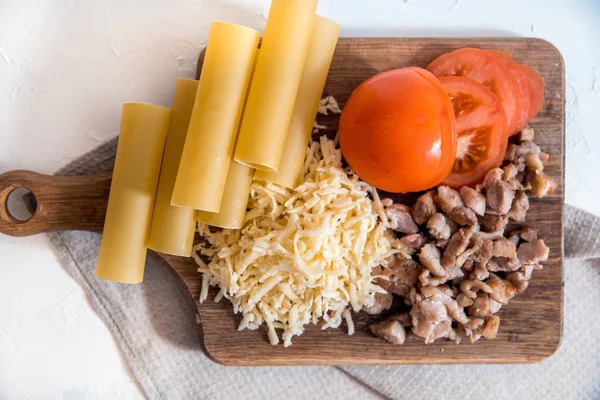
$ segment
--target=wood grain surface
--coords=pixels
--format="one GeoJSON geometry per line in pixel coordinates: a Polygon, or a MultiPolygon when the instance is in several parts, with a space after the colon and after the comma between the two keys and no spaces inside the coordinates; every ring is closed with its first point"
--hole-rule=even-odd
{"type": "Polygon", "coordinates": [[[11,171],[0,176],[0,232],[12,236],[25,236],[43,232],[63,230],[75,230],[102,231],[106,210],[108,196],[110,189],[111,173],[93,175],[68,177],[43,175],[29,171],[11,171]],[[35,196],[35,204],[27,204],[34,215],[26,222],[19,221],[11,216],[7,209],[8,197],[12,191],[21,187],[29,189],[35,196]]]}
{"type": "MultiPolygon", "coordinates": [[[[343,106],[354,87],[373,74],[389,69],[413,65],[424,66],[441,54],[463,46],[505,50],[518,62],[529,64],[539,71],[546,83],[544,109],[530,122],[536,131],[536,143],[551,156],[545,171],[561,184],[553,194],[541,200],[532,199],[526,223],[535,226],[552,251],[542,271],[536,271],[526,292],[517,296],[498,313],[502,321],[497,339],[457,345],[443,339],[425,346],[422,339],[410,335],[403,346],[394,346],[374,338],[365,327],[376,318],[362,313],[354,315],[358,331],[352,336],[348,336],[344,327],[322,331],[318,326],[307,326],[306,333],[294,339],[292,347],[270,346],[265,329],[237,332],[240,316],[233,315],[231,306],[226,300],[216,303],[208,301],[201,305],[197,303],[201,280],[191,259],[159,254],[180,278],[191,302],[197,307],[201,320],[200,332],[205,352],[216,362],[231,365],[450,364],[461,363],[527,363],[538,362],[552,355],[559,347],[562,339],[563,301],[564,117],[565,91],[564,62],[558,50],[546,41],[528,38],[444,39],[430,38],[346,38],[339,40],[324,94],[332,94],[343,106]]],[[[0,233],[21,236],[52,230],[79,229],[101,231],[110,181],[109,175],[79,177],[50,177],[24,171],[13,171],[0,176],[0,233]],[[6,197],[15,187],[26,186],[37,196],[37,211],[28,222],[18,222],[6,212],[6,197]]],[[[335,117],[318,118],[328,127],[327,134],[334,136],[337,122],[335,117]]]]}

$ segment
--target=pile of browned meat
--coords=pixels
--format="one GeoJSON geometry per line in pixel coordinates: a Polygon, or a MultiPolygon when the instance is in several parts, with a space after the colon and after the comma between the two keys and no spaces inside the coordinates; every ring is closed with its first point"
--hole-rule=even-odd
{"type": "Polygon", "coordinates": [[[463,187],[458,191],[445,186],[440,186],[421,195],[412,207],[401,204],[393,204],[385,209],[391,228],[399,233],[400,240],[414,251],[413,258],[393,257],[374,270],[375,282],[386,290],[388,294],[377,294],[374,306],[364,310],[370,314],[379,314],[391,308],[394,295],[400,296],[409,311],[395,313],[383,321],[370,325],[370,330],[377,336],[393,344],[403,344],[407,328],[430,344],[438,338],[448,338],[458,343],[464,335],[473,343],[482,337],[495,338],[501,321],[496,314],[513,297],[527,288],[533,271],[542,268],[541,262],[548,259],[549,249],[534,228],[523,225],[529,206],[528,194],[540,198],[553,191],[556,185],[543,171],[548,156],[533,141],[533,129],[527,128],[520,133],[516,143],[509,144],[502,167],[490,170],[482,184],[475,188],[463,187]],[[508,224],[516,227],[508,233],[508,224]]]}

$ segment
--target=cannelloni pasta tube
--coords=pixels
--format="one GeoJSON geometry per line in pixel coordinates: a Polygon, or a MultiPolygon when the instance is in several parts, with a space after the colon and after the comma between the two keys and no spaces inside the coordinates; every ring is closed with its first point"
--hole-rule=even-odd
{"type": "Polygon", "coordinates": [[[213,212],[219,211],[228,171],[233,154],[235,141],[244,100],[246,96],[252,68],[254,63],[260,33],[252,29],[234,24],[215,22],[211,26],[205,57],[200,77],[193,110],[175,184],[171,201],[173,205],[213,212]]]}
{"type": "Polygon", "coordinates": [[[236,161],[254,168],[273,172],[278,170],[299,86],[312,29],[314,24],[317,0],[273,0],[271,6],[255,71],[249,91],[246,109],[241,125],[235,156],[236,161]]]}
{"type": "Polygon", "coordinates": [[[147,243],[148,248],[163,253],[187,257],[191,256],[196,221],[194,209],[172,206],[171,199],[191,115],[198,84],[196,80],[180,78],[177,82],[171,112],[171,121],[166,141],[160,176],[150,231],[147,243]]]}
{"type": "Polygon", "coordinates": [[[311,37],[298,92],[283,152],[283,156],[279,165],[277,172],[256,171],[255,178],[277,183],[288,188],[294,188],[298,185],[314,123],[330,66],[339,35],[340,27],[337,23],[321,16],[316,16],[315,22],[311,37]]]}
{"type": "Polygon", "coordinates": [[[102,279],[126,283],[140,283],[143,279],[147,249],[146,245],[157,188],[165,142],[171,115],[170,109],[154,105],[139,103],[124,103],[117,151],[103,232],[95,274],[102,279]]]}

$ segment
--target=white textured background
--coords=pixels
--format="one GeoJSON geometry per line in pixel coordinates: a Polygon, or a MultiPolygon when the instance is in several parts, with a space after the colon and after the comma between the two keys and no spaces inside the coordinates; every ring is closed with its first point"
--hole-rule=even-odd
{"type": "MultiPolygon", "coordinates": [[[[176,77],[193,77],[197,53],[204,45],[211,20],[226,20],[262,30],[269,0],[114,0],[110,1],[60,0],[0,0],[0,172],[15,169],[26,169],[49,173],[117,134],[121,107],[124,101],[143,101],[169,106],[176,77]]],[[[598,128],[600,109],[600,0],[320,0],[319,13],[340,22],[343,36],[532,36],[547,39],[557,46],[567,61],[567,202],[600,215],[600,135],[598,128]]],[[[59,266],[44,236],[17,239],[0,235],[0,399],[54,398],[69,400],[99,398],[105,399],[142,398],[141,394],[122,361],[111,335],[89,306],[82,291],[59,266]]]]}

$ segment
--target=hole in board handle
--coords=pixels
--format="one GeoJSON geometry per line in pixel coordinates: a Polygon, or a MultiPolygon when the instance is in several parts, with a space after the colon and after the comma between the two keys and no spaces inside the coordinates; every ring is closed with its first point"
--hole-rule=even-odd
{"type": "Polygon", "coordinates": [[[20,187],[12,190],[7,197],[6,202],[6,209],[10,217],[11,217],[20,222],[25,222],[31,219],[37,210],[37,200],[34,194],[28,188],[20,187]]]}

